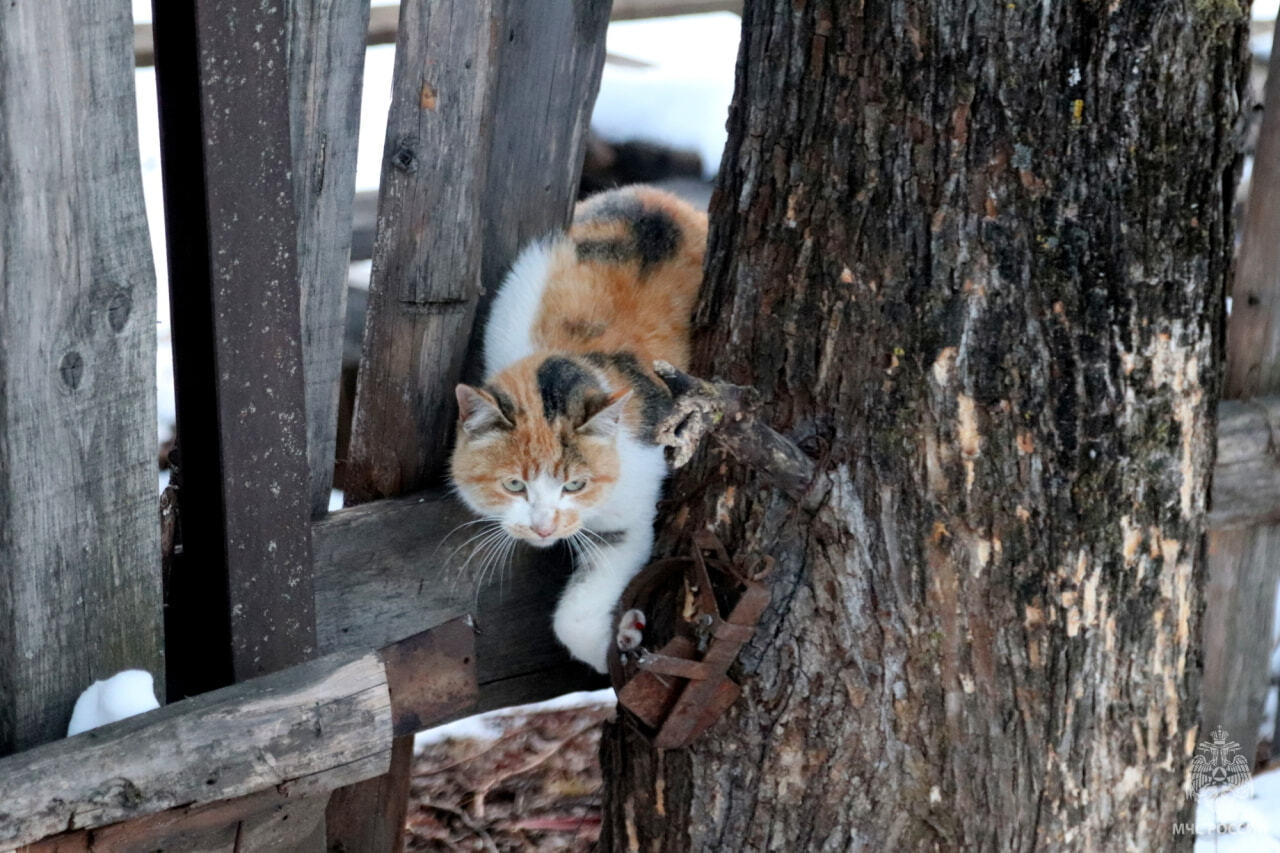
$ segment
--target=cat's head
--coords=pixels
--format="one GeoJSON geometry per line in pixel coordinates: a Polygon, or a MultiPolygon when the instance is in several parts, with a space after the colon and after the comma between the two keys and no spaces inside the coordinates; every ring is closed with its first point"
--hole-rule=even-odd
{"type": "Polygon", "coordinates": [[[475,513],[500,520],[509,535],[543,547],[579,532],[589,513],[605,501],[616,485],[619,469],[617,436],[630,391],[607,392],[587,366],[567,357],[528,358],[505,369],[482,387],[459,384],[456,389],[459,411],[457,438],[452,460],[452,477],[456,490],[475,513]]]}

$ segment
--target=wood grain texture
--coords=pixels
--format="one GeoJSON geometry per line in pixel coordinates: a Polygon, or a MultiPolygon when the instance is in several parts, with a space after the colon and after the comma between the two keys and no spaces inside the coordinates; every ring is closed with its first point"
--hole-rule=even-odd
{"type": "Polygon", "coordinates": [[[168,608],[169,664],[184,695],[276,670],[312,656],[315,650],[309,530],[310,494],[297,261],[298,232],[290,170],[288,35],[284,7],[250,0],[191,0],[157,4],[155,20],[167,239],[170,271],[178,424],[182,447],[183,560],[170,577],[168,608]]]}
{"type": "Polygon", "coordinates": [[[475,590],[481,556],[465,545],[469,534],[455,528],[472,518],[469,512],[448,494],[437,491],[345,509],[314,525],[318,639],[322,652],[358,647],[380,647],[469,611],[476,614],[476,660],[481,710],[549,698],[567,691],[601,685],[601,678],[569,657],[551,632],[550,615],[569,571],[567,555],[557,549],[519,548],[506,572],[475,590]]]}
{"type": "Polygon", "coordinates": [[[355,853],[387,851],[397,853],[402,849],[402,837],[410,788],[413,747],[413,737],[396,737],[390,756],[390,766],[388,772],[368,781],[337,790],[331,796],[326,813],[327,850],[331,853],[355,853]]]}
{"type": "MultiPolygon", "coordinates": [[[[1224,398],[1247,398],[1280,392],[1280,239],[1276,239],[1280,231],[1280,73],[1269,73],[1264,96],[1263,115],[1250,182],[1251,187],[1243,225],[1243,238],[1232,289],[1233,302],[1227,335],[1227,366],[1224,398]]],[[[1273,35],[1272,58],[1280,46],[1280,28],[1273,35]]]]}
{"type": "Polygon", "coordinates": [[[440,477],[447,460],[453,421],[451,402],[475,308],[480,272],[481,216],[492,118],[492,95],[499,28],[493,24],[496,0],[457,4],[442,0],[415,0],[402,5],[383,164],[368,311],[348,462],[343,482],[352,503],[408,492],[440,477]]]}
{"type": "MultiPolygon", "coordinates": [[[[585,134],[604,57],[603,36],[610,8],[607,0],[531,4],[495,0],[467,12],[486,19],[477,43],[476,20],[450,17],[447,30],[432,31],[431,3],[403,5],[391,115],[388,126],[364,357],[361,364],[348,483],[353,503],[438,484],[444,476],[455,416],[454,383],[481,370],[476,347],[467,355],[467,340],[519,246],[568,222],[584,152],[585,134]],[[424,61],[414,53],[434,39],[446,39],[447,50],[458,53],[455,81],[418,74],[424,61]],[[423,35],[406,41],[404,28],[411,19],[423,35]]],[[[445,74],[451,62],[436,52],[438,73],[445,74]]]]}
{"type": "MultiPolygon", "coordinates": [[[[505,0],[500,26],[502,45],[495,84],[494,123],[484,196],[481,289],[471,341],[462,373],[466,381],[479,382],[482,378],[481,340],[488,306],[520,249],[534,240],[565,227],[570,220],[586,150],[586,137],[605,58],[605,36],[611,9],[611,0],[556,0],[540,3],[505,0]]],[[[456,415],[451,394],[447,401],[452,415],[456,415]]]]}
{"type": "MultiPolygon", "coordinates": [[[[629,20],[724,11],[741,14],[742,0],[614,0],[611,20],[629,20]]],[[[368,26],[364,41],[368,45],[395,43],[398,27],[400,10],[398,5],[379,5],[369,9],[368,26]]],[[[134,26],[134,48],[135,64],[140,67],[150,65],[154,62],[154,49],[152,28],[150,24],[143,23],[134,26]]]]}
{"type": "Polygon", "coordinates": [[[288,5],[290,106],[294,199],[298,215],[297,264],[301,293],[303,366],[306,388],[307,448],[310,475],[310,506],[312,518],[327,512],[333,477],[349,258],[352,235],[352,212],[367,22],[370,8],[366,0],[291,0],[288,5]]]}
{"type": "Polygon", "coordinates": [[[139,173],[133,71],[129,56],[131,17],[127,0],[55,0],[0,5],[0,755],[64,736],[74,700],[91,682],[130,666],[155,674],[162,692],[161,603],[155,470],[155,283],[139,173]]]}
{"type": "Polygon", "coordinates": [[[185,806],[107,826],[59,834],[22,848],[22,853],[135,853],[143,850],[154,853],[313,853],[324,849],[324,809],[328,799],[327,792],[303,797],[286,788],[270,788],[248,796],[201,805],[185,806]]]}
{"type": "MultiPolygon", "coordinates": [[[[1280,518],[1272,514],[1252,529],[1212,530],[1207,541],[1209,564],[1206,594],[1202,731],[1221,725],[1241,745],[1243,754],[1252,762],[1255,753],[1263,703],[1268,687],[1273,615],[1280,570],[1280,518]]],[[[1280,393],[1280,76],[1273,62],[1267,78],[1262,125],[1259,134],[1234,281],[1232,311],[1228,322],[1225,396],[1253,402],[1261,396],[1280,393]]],[[[1245,464],[1231,466],[1232,477],[1215,478],[1215,513],[1228,492],[1262,503],[1275,494],[1270,475],[1274,464],[1245,464]]],[[[1267,405],[1256,405],[1257,412],[1268,414],[1268,425],[1277,423],[1267,405]]],[[[1273,35],[1272,58],[1280,45],[1273,35]]]]}
{"type": "Polygon", "coordinates": [[[1280,455],[1277,451],[1277,440],[1280,436],[1280,396],[1270,396],[1244,401],[1223,401],[1218,409],[1217,459],[1214,471],[1209,519],[1209,527],[1216,532],[1228,532],[1257,526],[1266,527],[1280,521],[1280,455]]]}
{"type": "Polygon", "coordinates": [[[972,0],[897,0],[871,5],[747,0],[726,154],[716,192],[691,373],[758,389],[765,421],[811,455],[818,477],[802,505],[767,487],[753,471],[711,452],[676,475],[668,490],[680,500],[660,522],[664,554],[707,527],[744,558],[771,556],[773,601],[739,661],[743,698],[688,750],[656,752],[621,725],[606,733],[604,850],[1171,850],[1189,843],[1174,830],[1195,811],[1184,791],[1199,726],[1202,558],[1222,350],[1223,304],[1233,259],[1232,194],[1240,161],[1236,128],[1247,65],[1247,13],[1238,3],[994,4],[972,0]]]}
{"type": "Polygon", "coordinates": [[[206,803],[284,786],[297,794],[327,790],[386,771],[392,739],[391,703],[384,666],[376,653],[347,652],[311,661],[272,675],[216,691],[0,760],[0,843],[18,846],[66,830],[99,826],[183,805],[206,803]]]}

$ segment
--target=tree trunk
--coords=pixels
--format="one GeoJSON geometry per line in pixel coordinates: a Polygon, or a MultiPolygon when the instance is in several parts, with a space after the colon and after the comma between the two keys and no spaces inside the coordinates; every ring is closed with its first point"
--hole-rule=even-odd
{"type": "Polygon", "coordinates": [[[799,505],[744,467],[709,451],[672,483],[684,504],[666,516],[666,550],[709,526],[736,552],[773,555],[773,603],[738,663],[745,695],[692,749],[655,753],[625,720],[605,737],[606,849],[666,850],[1169,849],[1191,812],[1183,788],[1197,739],[1202,537],[1222,351],[1223,295],[1232,262],[1231,199],[1239,162],[1235,125],[1245,72],[1246,12],[1234,3],[979,3],[974,0],[902,0],[868,3],[747,1],[728,147],[714,209],[694,371],[760,389],[768,422],[806,448],[820,473],[799,505]]]}

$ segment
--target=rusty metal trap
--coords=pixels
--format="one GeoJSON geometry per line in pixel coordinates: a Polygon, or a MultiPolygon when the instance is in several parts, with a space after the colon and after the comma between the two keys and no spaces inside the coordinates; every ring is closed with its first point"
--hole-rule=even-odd
{"type": "Polygon", "coordinates": [[[772,558],[731,559],[720,540],[707,531],[695,535],[691,555],[656,561],[645,568],[624,590],[618,611],[624,619],[633,609],[645,613],[644,638],[670,638],[654,652],[642,645],[624,652],[615,644],[610,653],[609,670],[620,704],[638,721],[655,746],[666,750],[688,746],[730,708],[742,690],[727,674],[743,645],[750,640],[772,594],[761,581],[772,568],[772,558]]]}

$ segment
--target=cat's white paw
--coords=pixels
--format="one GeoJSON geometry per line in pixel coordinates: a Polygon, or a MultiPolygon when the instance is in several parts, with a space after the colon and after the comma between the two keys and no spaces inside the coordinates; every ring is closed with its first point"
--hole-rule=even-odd
{"type": "Polygon", "coordinates": [[[625,652],[637,649],[643,641],[643,632],[646,625],[646,617],[640,609],[630,609],[622,614],[619,621],[616,634],[616,644],[618,649],[625,652]]]}

